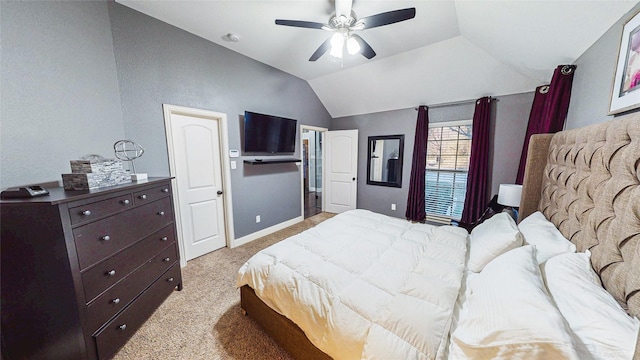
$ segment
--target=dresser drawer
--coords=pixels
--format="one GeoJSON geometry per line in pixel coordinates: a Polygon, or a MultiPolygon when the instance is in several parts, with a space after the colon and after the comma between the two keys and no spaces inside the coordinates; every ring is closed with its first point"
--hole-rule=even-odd
{"type": "Polygon", "coordinates": [[[85,222],[90,221],[122,211],[132,207],[134,203],[131,194],[125,194],[100,201],[70,208],[69,213],[72,225],[76,225],[85,222]]]}
{"type": "Polygon", "coordinates": [[[137,205],[153,202],[153,201],[169,196],[171,189],[169,184],[164,184],[166,185],[159,186],[136,192],[133,195],[134,200],[137,205]]]}
{"type": "Polygon", "coordinates": [[[141,239],[173,222],[173,211],[170,198],[165,198],[95,222],[75,228],[73,232],[80,269],[83,270],[111,256],[141,239]]]}
{"type": "Polygon", "coordinates": [[[130,305],[111,321],[94,336],[97,348],[97,352],[100,359],[110,359],[118,350],[159,306],[181,281],[181,277],[179,264],[176,263],[165,273],[148,289],[130,305]]]}
{"type": "Polygon", "coordinates": [[[148,286],[168,269],[177,259],[176,244],[174,243],[167,248],[123,279],[88,305],[87,309],[89,328],[92,333],[99,329],[104,323],[116,314],[144,290],[148,286]],[[164,261],[169,257],[170,261],[164,261]]]}
{"type": "MultiPolygon", "coordinates": [[[[159,276],[167,270],[170,266],[178,261],[178,256],[177,245],[175,242],[173,245],[165,249],[151,260],[150,269],[150,274],[153,274],[153,280],[159,276]]],[[[151,278],[151,275],[148,277],[151,278]]]]}
{"type": "Polygon", "coordinates": [[[173,224],[172,224],[136,243],[132,246],[86,271],[81,274],[83,284],[86,302],[88,303],[101,293],[116,283],[157,254],[171,243],[175,241],[173,224]]]}

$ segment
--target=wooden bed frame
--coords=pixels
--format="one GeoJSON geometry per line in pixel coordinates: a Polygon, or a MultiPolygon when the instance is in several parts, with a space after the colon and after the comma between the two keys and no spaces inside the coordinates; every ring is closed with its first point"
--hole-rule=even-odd
{"type": "Polygon", "coordinates": [[[272,338],[295,359],[318,360],[327,360],[332,358],[314,346],[301,329],[297,325],[287,318],[274,311],[261,300],[257,296],[252,288],[247,285],[240,287],[241,293],[241,307],[244,315],[248,315],[261,326],[264,331],[272,338]]]}
{"type": "MultiPolygon", "coordinates": [[[[604,286],[633,316],[640,317],[640,114],[633,114],[607,122],[554,134],[534,135],[530,142],[524,179],[520,210],[520,219],[539,210],[562,232],[565,237],[575,243],[578,251],[591,250],[593,267],[600,276],[604,286]]],[[[244,312],[250,316],[280,345],[296,359],[331,359],[328,355],[314,346],[299,327],[264,304],[249,286],[242,286],[241,291],[241,306],[244,312]]],[[[636,346],[635,360],[640,360],[640,337],[636,346]]]]}

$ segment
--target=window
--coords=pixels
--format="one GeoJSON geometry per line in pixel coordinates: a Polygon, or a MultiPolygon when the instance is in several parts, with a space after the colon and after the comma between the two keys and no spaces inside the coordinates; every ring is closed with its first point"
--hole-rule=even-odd
{"type": "Polygon", "coordinates": [[[442,218],[460,220],[464,205],[471,148],[472,120],[434,123],[429,125],[425,179],[425,208],[428,219],[435,220],[442,218]]]}

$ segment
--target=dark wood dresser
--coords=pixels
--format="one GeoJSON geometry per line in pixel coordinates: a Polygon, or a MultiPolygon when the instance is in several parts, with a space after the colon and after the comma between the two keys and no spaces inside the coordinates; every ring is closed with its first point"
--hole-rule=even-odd
{"type": "Polygon", "coordinates": [[[49,189],[51,195],[28,199],[0,201],[1,249],[1,334],[4,360],[21,359],[110,359],[163,301],[176,289],[182,290],[182,282],[174,217],[171,182],[169,178],[149,178],[149,180],[88,191],[65,191],[61,188],[49,189]]]}

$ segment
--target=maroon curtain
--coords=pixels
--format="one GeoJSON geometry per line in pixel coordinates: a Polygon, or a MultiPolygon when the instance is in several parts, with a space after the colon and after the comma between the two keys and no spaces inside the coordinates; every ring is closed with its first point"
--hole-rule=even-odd
{"type": "Polygon", "coordinates": [[[517,175],[516,184],[522,184],[528,149],[529,142],[531,135],[539,133],[538,127],[539,123],[536,119],[541,119],[544,109],[544,107],[549,90],[549,85],[544,85],[536,88],[536,92],[534,98],[531,110],[527,129],[522,151],[517,175]]]}
{"type": "Polygon", "coordinates": [[[491,139],[490,134],[491,108],[492,108],[491,97],[484,97],[477,100],[473,117],[472,132],[471,154],[467,179],[467,186],[464,207],[461,222],[467,224],[473,224],[480,218],[486,206],[489,174],[489,152],[491,139]]]}
{"type": "Polygon", "coordinates": [[[536,88],[536,92],[529,119],[516,180],[516,184],[522,184],[528,149],[529,140],[532,134],[550,133],[554,133],[562,130],[567,116],[571,94],[572,83],[576,67],[575,65],[560,65],[555,69],[550,85],[536,88]]]}
{"type": "Polygon", "coordinates": [[[425,209],[425,178],[426,156],[428,133],[428,106],[419,106],[415,134],[411,173],[408,195],[406,214],[405,215],[408,220],[416,222],[424,222],[426,216],[425,209]]]}

